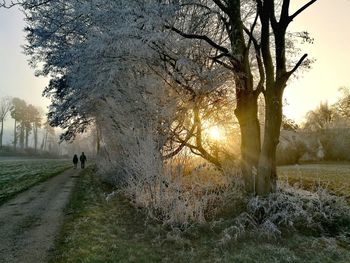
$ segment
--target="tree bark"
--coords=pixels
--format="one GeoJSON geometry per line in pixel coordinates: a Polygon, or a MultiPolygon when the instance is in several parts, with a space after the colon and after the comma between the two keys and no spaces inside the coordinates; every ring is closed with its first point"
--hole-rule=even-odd
{"type": "Polygon", "coordinates": [[[25,134],[24,136],[25,130],[24,125],[22,122],[20,125],[20,146],[22,151],[24,148],[24,140],[25,134]]]}
{"type": "Polygon", "coordinates": [[[101,132],[99,126],[98,128],[96,123],[96,155],[100,153],[101,147],[101,132]]]}
{"type": "Polygon", "coordinates": [[[245,184],[245,189],[248,194],[252,194],[256,193],[255,186],[259,158],[261,146],[260,135],[260,128],[259,121],[257,115],[257,101],[256,94],[252,92],[241,91],[241,92],[237,94],[237,106],[235,112],[235,114],[239,122],[241,134],[241,166],[244,180],[245,184]]]}
{"type": "Polygon", "coordinates": [[[261,148],[260,131],[260,126],[257,114],[258,113],[257,100],[259,92],[255,91],[249,56],[249,47],[245,40],[242,20],[241,15],[241,0],[234,0],[232,1],[228,1],[226,12],[229,18],[230,27],[227,32],[230,39],[232,53],[240,55],[238,59],[232,61],[235,75],[236,107],[235,114],[239,122],[241,134],[241,167],[243,175],[247,194],[255,194],[255,186],[259,157],[261,148]]]}
{"type": "Polygon", "coordinates": [[[1,123],[0,138],[0,148],[2,148],[3,144],[3,132],[4,120],[2,120],[1,123]]]}
{"type": "Polygon", "coordinates": [[[29,134],[29,132],[27,128],[25,131],[25,148],[28,149],[29,134]]]}
{"type": "Polygon", "coordinates": [[[283,89],[278,88],[273,90],[265,100],[266,106],[265,124],[264,135],[264,139],[261,153],[259,161],[258,172],[259,175],[256,186],[258,196],[259,195],[265,195],[272,192],[276,191],[277,182],[276,161],[276,152],[277,146],[279,142],[280,133],[280,129],[282,121],[282,95],[283,89]]]}
{"type": "Polygon", "coordinates": [[[37,124],[33,123],[33,128],[34,142],[34,146],[35,152],[37,152],[38,136],[38,129],[37,124]]]}
{"type": "Polygon", "coordinates": [[[17,122],[15,118],[14,127],[14,141],[13,142],[14,146],[14,150],[16,150],[17,142],[17,129],[16,125],[17,127],[17,122]]]}

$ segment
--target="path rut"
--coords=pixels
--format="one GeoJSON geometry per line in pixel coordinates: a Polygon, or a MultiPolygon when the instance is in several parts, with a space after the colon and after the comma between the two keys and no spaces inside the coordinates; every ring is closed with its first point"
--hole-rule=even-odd
{"type": "Polygon", "coordinates": [[[63,221],[63,210],[67,204],[79,172],[79,170],[70,169],[44,182],[39,184],[24,192],[0,206],[0,263],[37,263],[46,262],[49,250],[53,247],[55,238],[63,221]]]}

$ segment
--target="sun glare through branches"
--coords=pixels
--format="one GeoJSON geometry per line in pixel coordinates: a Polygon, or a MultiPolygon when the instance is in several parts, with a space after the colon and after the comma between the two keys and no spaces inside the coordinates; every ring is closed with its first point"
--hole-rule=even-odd
{"type": "Polygon", "coordinates": [[[209,137],[212,141],[213,140],[217,141],[222,140],[224,139],[224,135],[222,130],[217,126],[214,126],[210,128],[208,132],[209,132],[209,137]]]}

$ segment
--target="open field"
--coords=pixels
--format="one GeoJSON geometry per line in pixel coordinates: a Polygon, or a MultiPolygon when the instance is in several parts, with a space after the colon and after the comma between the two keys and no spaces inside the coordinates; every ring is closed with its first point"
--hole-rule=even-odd
{"type": "Polygon", "coordinates": [[[350,163],[341,163],[339,164],[334,163],[330,164],[308,164],[298,165],[282,166],[277,169],[279,178],[286,180],[291,184],[296,184],[302,187],[307,188],[311,188],[315,186],[320,185],[328,189],[338,195],[345,196],[349,202],[350,200],[350,163]]]}
{"type": "Polygon", "coordinates": [[[49,178],[58,174],[71,167],[70,161],[64,160],[54,159],[0,159],[0,204],[6,200],[38,183],[44,181],[49,178]]]}
{"type": "Polygon", "coordinates": [[[289,262],[298,263],[327,262],[331,263],[350,262],[350,237],[342,236],[337,237],[311,236],[306,234],[292,233],[277,239],[268,240],[259,238],[238,240],[227,243],[222,243],[222,228],[217,227],[213,224],[206,224],[194,226],[185,231],[171,229],[158,223],[147,219],[147,215],[131,206],[128,200],[120,195],[116,195],[107,202],[105,194],[112,190],[97,180],[92,170],[88,169],[79,177],[70,203],[66,209],[66,218],[60,236],[57,240],[56,247],[52,252],[50,263],[82,262],[91,263],[102,262],[106,263],[125,262],[218,262],[254,263],[289,262]]]}

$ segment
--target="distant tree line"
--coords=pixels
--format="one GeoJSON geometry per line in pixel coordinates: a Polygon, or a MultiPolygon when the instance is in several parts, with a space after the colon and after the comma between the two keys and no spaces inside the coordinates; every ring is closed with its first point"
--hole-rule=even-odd
{"type": "Polygon", "coordinates": [[[326,102],[321,102],[315,109],[308,112],[305,117],[305,122],[298,126],[291,120],[286,119],[284,125],[282,125],[282,143],[278,149],[278,163],[283,164],[292,164],[301,161],[319,161],[326,160],[331,161],[350,160],[350,88],[343,87],[338,90],[342,93],[340,97],[333,105],[326,102]]]}
{"type": "Polygon", "coordinates": [[[54,129],[48,123],[43,121],[43,112],[40,108],[28,103],[24,100],[19,98],[4,97],[0,99],[0,121],[1,125],[0,134],[0,148],[3,148],[4,142],[3,143],[4,131],[4,124],[8,117],[10,117],[14,120],[13,133],[13,139],[12,143],[14,151],[18,150],[22,151],[30,148],[29,145],[30,137],[32,138],[34,151],[37,152],[40,146],[40,150],[50,150],[53,139],[52,139],[55,135],[54,129]],[[43,127],[43,134],[41,144],[39,142],[39,130],[43,127]]]}

